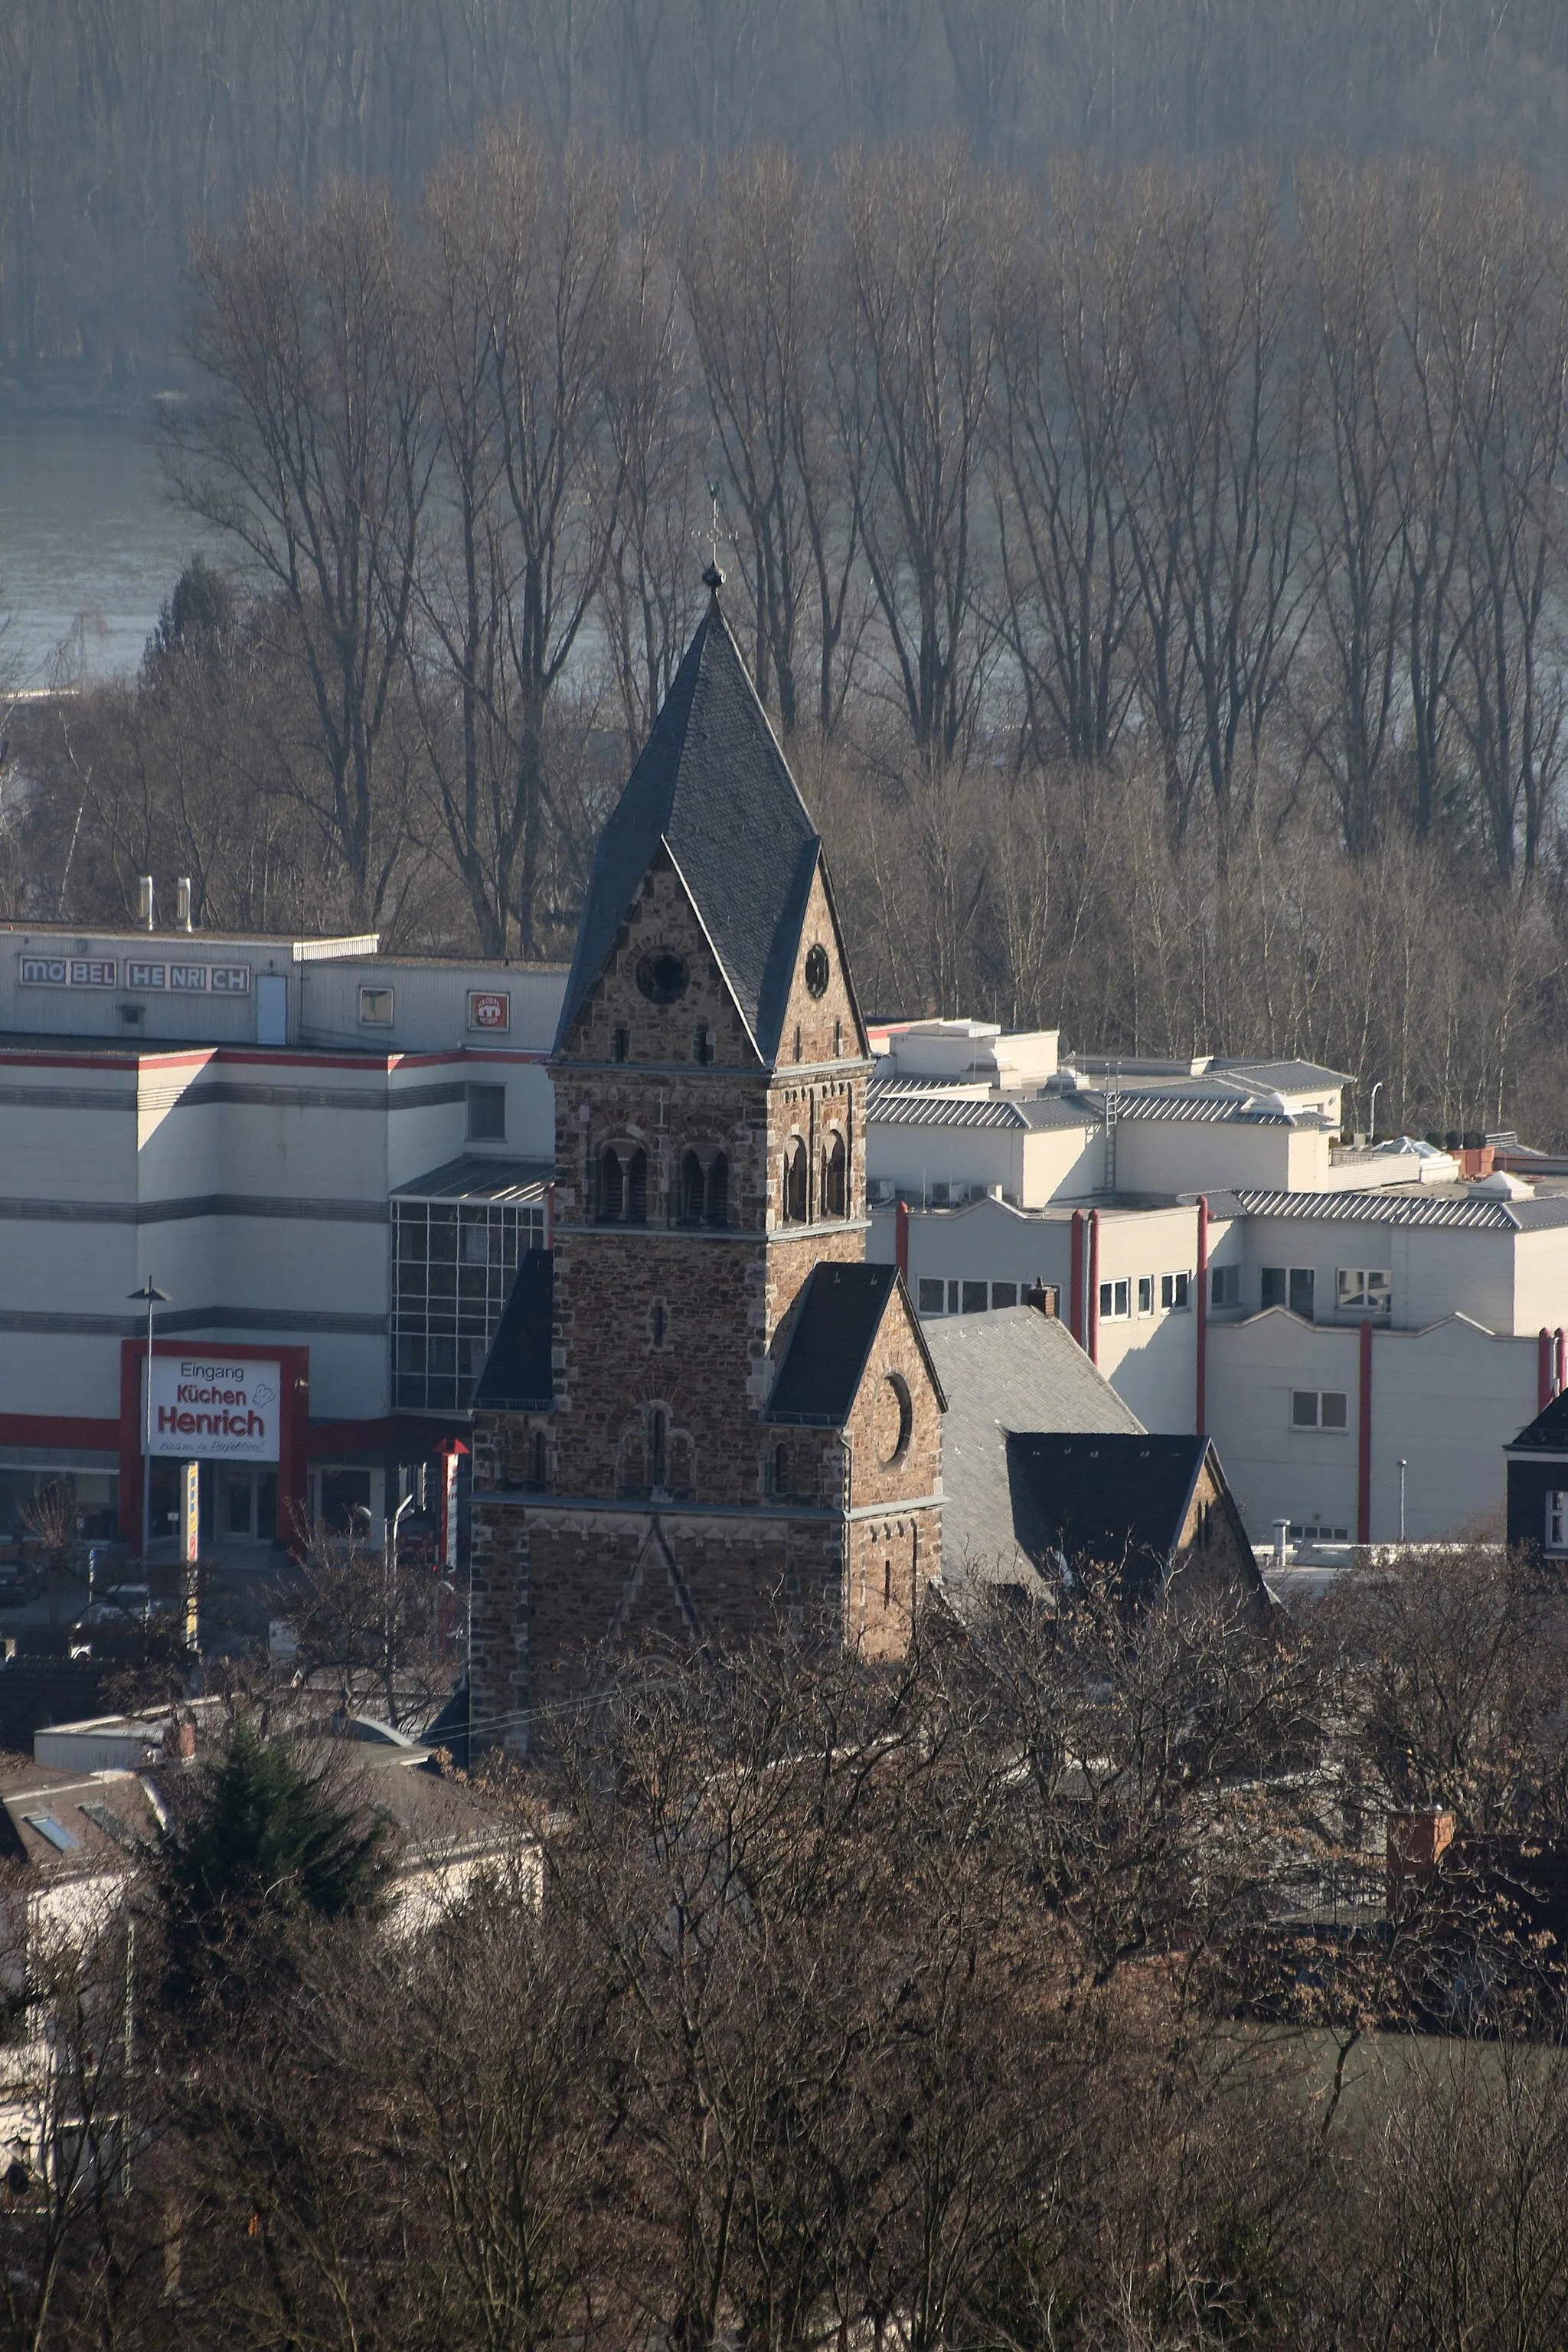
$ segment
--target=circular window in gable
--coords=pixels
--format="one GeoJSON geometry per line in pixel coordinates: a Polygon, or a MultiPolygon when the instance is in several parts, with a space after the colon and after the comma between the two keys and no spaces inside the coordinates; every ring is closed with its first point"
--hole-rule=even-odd
{"type": "Polygon", "coordinates": [[[826,949],[820,943],[815,943],[807,950],[804,969],[807,990],[814,999],[820,999],[826,992],[830,976],[830,965],[826,949]]]}
{"type": "Polygon", "coordinates": [[[685,960],[670,949],[654,949],[639,958],[636,970],[637,985],[644,997],[655,1004],[666,1005],[677,1002],[686,992],[690,978],[685,960]]]}
{"type": "Polygon", "coordinates": [[[897,1466],[906,1454],[912,1433],[912,1399],[908,1384],[898,1371],[890,1371],[884,1381],[874,1407],[873,1433],[878,1462],[883,1469],[897,1466]]]}

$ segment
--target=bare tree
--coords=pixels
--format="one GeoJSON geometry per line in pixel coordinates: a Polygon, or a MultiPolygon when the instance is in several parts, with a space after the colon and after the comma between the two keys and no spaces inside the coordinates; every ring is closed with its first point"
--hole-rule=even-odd
{"type": "Polygon", "coordinates": [[[192,254],[201,298],[193,343],[210,396],[174,429],[166,445],[172,478],[189,509],[228,531],[274,593],[287,646],[308,690],[314,725],[289,765],[289,782],[344,875],[353,920],[364,927],[382,920],[405,847],[405,783],[395,725],[415,580],[417,538],[430,468],[417,348],[406,303],[407,264],[388,200],[338,184],[307,216],[279,197],[255,199],[233,236],[202,233],[192,254]]]}
{"type": "Polygon", "coordinates": [[[1137,397],[1124,480],[1129,534],[1142,593],[1140,691],[1164,759],[1172,837],[1183,839],[1200,783],[1213,802],[1221,872],[1251,808],[1265,730],[1306,618],[1310,589],[1299,559],[1309,408],[1297,338],[1298,260],[1283,245],[1271,192],[1259,175],[1247,178],[1226,205],[1217,184],[1176,185],[1156,174],[1143,181],[1137,199],[1142,263],[1135,291],[1137,397]]]}
{"type": "Polygon", "coordinates": [[[847,162],[842,173],[846,268],[857,324],[838,367],[839,429],[851,476],[860,535],[907,722],[919,755],[938,766],[952,761],[974,719],[992,645],[975,598],[975,509],[983,455],[982,434],[995,352],[992,275],[1010,223],[986,184],[970,175],[961,150],[950,143],[928,162],[905,150],[847,162]]]}
{"type": "Polygon", "coordinates": [[[693,208],[683,250],[684,286],[715,430],[744,531],[748,584],[754,613],[753,675],[762,698],[776,706],[784,733],[793,734],[806,707],[806,644],[815,639],[817,659],[816,723],[830,734],[843,706],[856,633],[851,617],[858,541],[847,467],[829,427],[829,362],[843,330],[835,307],[839,289],[827,262],[828,226],[822,189],[791,158],[763,150],[718,170],[693,208]]]}
{"type": "Polygon", "coordinates": [[[1117,747],[1133,685],[1127,650],[1131,567],[1121,503],[1122,449],[1132,391],[1131,352],[1126,312],[1131,259],[1115,185],[1068,166],[1053,175],[1049,210],[1041,233],[1017,239],[997,293],[999,389],[991,407],[1007,638],[1024,690],[1026,744],[1034,756],[1104,761],[1117,747]]]}

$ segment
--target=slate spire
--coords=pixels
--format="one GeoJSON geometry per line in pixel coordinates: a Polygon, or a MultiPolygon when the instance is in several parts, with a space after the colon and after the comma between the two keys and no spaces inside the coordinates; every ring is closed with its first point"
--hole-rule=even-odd
{"type": "Polygon", "coordinates": [[[781,1026],[821,844],[721,609],[721,575],[715,562],[704,575],[711,595],[651,733],[599,841],[557,1034],[558,1052],[612,948],[623,920],[663,841],[696,907],[762,1061],[769,1065],[777,1057],[781,1026]]]}

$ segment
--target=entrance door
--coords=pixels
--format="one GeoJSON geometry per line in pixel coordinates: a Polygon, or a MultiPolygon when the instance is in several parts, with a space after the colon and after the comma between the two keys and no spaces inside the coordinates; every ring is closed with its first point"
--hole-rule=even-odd
{"type": "Polygon", "coordinates": [[[286,976],[258,974],[255,981],[257,1043],[263,1045],[284,1045],[287,1042],[288,985],[286,976]]]}
{"type": "Polygon", "coordinates": [[[229,1465],[223,1469],[219,1528],[221,1538],[272,1542],[276,1539],[278,1481],[275,1469],[229,1465]]]}

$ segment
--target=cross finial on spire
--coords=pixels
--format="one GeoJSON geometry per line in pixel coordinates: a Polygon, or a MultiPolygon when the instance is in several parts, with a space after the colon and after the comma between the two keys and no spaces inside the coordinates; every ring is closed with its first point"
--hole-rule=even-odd
{"type": "Polygon", "coordinates": [[[707,485],[711,501],[710,544],[710,560],[701,577],[716,601],[726,576],[719,563],[719,551],[721,535],[719,500],[720,486],[717,479],[710,479],[707,485]]]}

